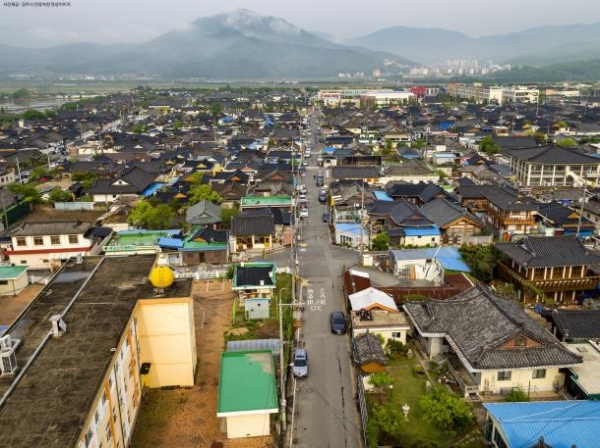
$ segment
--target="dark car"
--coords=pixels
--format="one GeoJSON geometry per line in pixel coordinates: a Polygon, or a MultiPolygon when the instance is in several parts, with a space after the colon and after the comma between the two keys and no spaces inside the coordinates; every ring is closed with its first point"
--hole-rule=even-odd
{"type": "Polygon", "coordinates": [[[322,218],[323,222],[328,223],[330,222],[330,214],[328,213],[323,213],[322,218]]]}
{"type": "Polygon", "coordinates": [[[318,197],[318,201],[322,203],[326,202],[327,200],[327,192],[325,191],[320,191],[318,197]]]}
{"type": "Polygon", "coordinates": [[[346,320],[344,314],[340,311],[335,311],[331,313],[330,320],[331,329],[332,333],[340,335],[345,334],[346,330],[346,320]]]}

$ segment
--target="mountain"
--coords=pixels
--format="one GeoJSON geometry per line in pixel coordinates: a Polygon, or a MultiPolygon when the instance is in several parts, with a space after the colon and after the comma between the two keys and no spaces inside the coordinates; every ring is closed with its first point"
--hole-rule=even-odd
{"type": "Polygon", "coordinates": [[[512,33],[474,38],[459,32],[435,28],[415,28],[398,26],[380,30],[365,36],[359,37],[346,41],[346,44],[357,45],[373,50],[390,52],[424,64],[433,64],[450,59],[490,59],[497,63],[520,63],[533,57],[539,66],[572,61],[582,57],[589,58],[600,54],[600,23],[586,25],[546,26],[512,33]]]}
{"type": "Polygon", "coordinates": [[[167,33],[144,43],[121,46],[107,46],[91,44],[79,44],[41,49],[28,49],[0,46],[0,74],[26,70],[36,72],[112,74],[148,74],[168,78],[197,78],[225,80],[330,78],[342,73],[362,72],[368,75],[375,69],[393,61],[397,66],[414,65],[409,61],[394,54],[337,44],[296,27],[282,19],[261,15],[242,9],[231,13],[198,19],[185,28],[167,33]]]}

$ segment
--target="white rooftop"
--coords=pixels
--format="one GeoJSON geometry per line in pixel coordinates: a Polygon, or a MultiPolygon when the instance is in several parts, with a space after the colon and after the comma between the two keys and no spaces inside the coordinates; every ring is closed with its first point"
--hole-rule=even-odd
{"type": "Polygon", "coordinates": [[[382,308],[390,312],[399,312],[394,300],[391,296],[373,287],[371,287],[353,294],[349,295],[352,311],[360,311],[361,309],[368,310],[375,307],[378,308],[382,308]]]}

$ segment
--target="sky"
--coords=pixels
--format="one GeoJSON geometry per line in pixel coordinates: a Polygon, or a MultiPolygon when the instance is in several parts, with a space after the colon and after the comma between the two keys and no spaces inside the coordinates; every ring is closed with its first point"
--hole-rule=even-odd
{"type": "MultiPolygon", "coordinates": [[[[64,6],[26,6],[37,1],[0,0],[0,44],[29,47],[44,47],[76,42],[115,43],[129,43],[142,42],[174,29],[183,28],[194,20],[243,8],[262,14],[281,18],[306,31],[325,33],[341,38],[358,37],[390,26],[435,27],[462,32],[473,37],[507,33],[547,25],[587,24],[600,22],[600,0],[504,0],[500,2],[481,0],[379,0],[375,1],[353,0],[231,0],[224,2],[201,0],[169,0],[164,2],[149,0],[52,0],[64,6]],[[20,6],[7,6],[15,2],[20,6]]],[[[51,0],[42,0],[38,3],[50,3],[51,0]]]]}

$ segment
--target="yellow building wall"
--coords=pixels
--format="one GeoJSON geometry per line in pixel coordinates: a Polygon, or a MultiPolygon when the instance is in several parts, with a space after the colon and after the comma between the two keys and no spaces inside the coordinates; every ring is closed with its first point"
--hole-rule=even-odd
{"type": "Polygon", "coordinates": [[[519,388],[525,392],[536,392],[553,390],[555,381],[561,388],[564,383],[564,375],[559,372],[558,368],[547,368],[545,378],[532,378],[533,370],[511,370],[511,380],[498,381],[497,376],[498,372],[485,372],[482,376],[482,380],[479,389],[483,391],[487,380],[490,388],[493,393],[499,394],[502,389],[519,388]]]}
{"type": "Polygon", "coordinates": [[[148,374],[142,376],[142,380],[145,386],[155,388],[166,386],[192,386],[194,382],[194,377],[197,359],[195,336],[193,302],[192,298],[157,299],[140,300],[135,313],[138,324],[140,351],[140,363],[152,363],[148,374]]]}
{"type": "MultiPolygon", "coordinates": [[[[379,328],[375,327],[373,328],[369,328],[368,330],[371,334],[380,335],[386,340],[391,339],[402,342],[402,344],[406,344],[406,338],[409,328],[395,328],[397,329],[389,328],[379,328]],[[397,333],[400,332],[400,338],[392,336],[392,333],[397,333]]],[[[357,335],[363,334],[367,332],[367,329],[359,329],[354,330],[354,334],[357,335]]]]}
{"type": "Polygon", "coordinates": [[[126,447],[130,440],[141,402],[141,386],[136,338],[136,322],[132,316],[114,353],[101,385],[91,406],[77,446],[85,446],[86,435],[91,433],[93,442],[88,446],[118,447],[126,447]]]}
{"type": "Polygon", "coordinates": [[[265,414],[238,416],[234,416],[226,417],[227,435],[228,438],[238,438],[270,435],[270,414],[265,414]]]}

